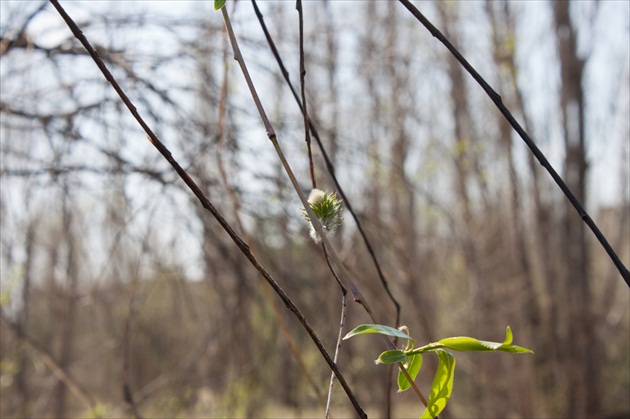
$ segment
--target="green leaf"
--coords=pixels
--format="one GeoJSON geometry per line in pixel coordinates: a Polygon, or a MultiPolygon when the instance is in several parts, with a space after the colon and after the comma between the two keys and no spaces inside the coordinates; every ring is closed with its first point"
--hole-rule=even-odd
{"type": "Polygon", "coordinates": [[[379,357],[375,362],[378,364],[391,364],[395,363],[404,362],[408,360],[407,355],[403,351],[399,350],[390,350],[382,353],[379,357]]]}
{"type": "Polygon", "coordinates": [[[357,326],[357,327],[348,333],[343,339],[348,339],[354,336],[364,334],[380,334],[397,337],[408,339],[412,339],[408,335],[401,331],[395,328],[383,325],[367,324],[357,326]]]}
{"type": "Polygon", "coordinates": [[[507,346],[503,346],[498,349],[499,350],[504,352],[513,353],[528,353],[533,354],[534,352],[530,349],[515,345],[509,345],[507,346]]]}
{"type": "Polygon", "coordinates": [[[452,337],[450,338],[446,338],[439,341],[444,347],[452,350],[461,351],[478,351],[482,352],[487,351],[495,351],[503,345],[501,343],[482,341],[469,337],[452,337]]]}
{"type": "Polygon", "coordinates": [[[510,327],[508,325],[506,328],[506,335],[503,345],[509,345],[511,344],[513,339],[513,335],[510,327]]]}
{"type": "MultiPolygon", "coordinates": [[[[404,365],[411,379],[415,380],[416,377],[420,370],[422,365],[423,359],[421,354],[416,354],[408,357],[408,361],[404,363],[404,365]]],[[[398,381],[399,392],[405,391],[411,387],[411,384],[401,370],[398,374],[398,381]]]]}
{"type": "Polygon", "coordinates": [[[506,336],[503,343],[484,341],[469,337],[453,337],[440,340],[438,343],[449,349],[459,351],[471,351],[486,352],[501,351],[513,353],[533,353],[533,351],[523,347],[512,345],[513,335],[509,326],[506,329],[506,336]]]}
{"type": "Polygon", "coordinates": [[[227,0],[214,0],[214,7],[215,11],[217,11],[219,10],[225,5],[226,1],[227,0]]]}
{"type": "Polygon", "coordinates": [[[454,370],[456,362],[454,356],[448,352],[441,349],[435,349],[439,359],[439,364],[432,384],[431,391],[427,406],[420,419],[431,419],[436,417],[445,407],[452,394],[454,375],[454,370]]]}

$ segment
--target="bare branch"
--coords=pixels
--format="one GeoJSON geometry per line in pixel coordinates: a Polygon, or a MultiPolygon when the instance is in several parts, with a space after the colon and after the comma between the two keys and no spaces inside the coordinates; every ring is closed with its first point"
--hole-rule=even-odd
{"type": "MultiPolygon", "coordinates": [[[[210,212],[232,239],[239,249],[280,297],[288,308],[298,319],[313,341],[329,366],[335,373],[341,384],[361,417],[367,417],[338,368],[323,345],[316,333],[302,313],[283,289],[250,251],[249,247],[233,229],[218,210],[214,206],[188,174],[172,156],[171,152],[157,137],[139,114],[135,107],[109,71],[102,59],[94,49],[73,20],[62,7],[57,0],[50,0],[53,5],[76,37],[83,45],[89,53],[105,77],[116,91],[129,110],[147,134],[148,139],[172,166],[199,200],[204,208],[210,212]]],[[[266,120],[268,135],[275,137],[275,133],[266,120]]],[[[223,7],[224,17],[226,12],[223,7]]],[[[264,115],[264,110],[260,109],[264,115]]]]}
{"type": "Polygon", "coordinates": [[[516,120],[511,113],[502,102],[501,98],[450,42],[409,0],[399,0],[428,31],[442,43],[446,46],[446,47],[483,89],[536,157],[541,165],[545,168],[576,210],[582,219],[594,234],[613,262],[629,287],[630,287],[630,272],[621,261],[593,220],[559,174],[556,171],[539,148],[527,133],[516,120]]]}
{"type": "Polygon", "coordinates": [[[309,126],[309,120],[305,90],[305,76],[306,74],[304,52],[304,33],[303,10],[301,0],[296,0],[296,8],[298,12],[299,28],[299,40],[300,62],[300,80],[302,104],[302,111],[304,123],[305,137],[305,141],[307,145],[307,150],[310,174],[313,190],[317,187],[314,169],[311,145],[311,142],[309,126]]]}
{"type": "MultiPolygon", "coordinates": [[[[317,142],[325,162],[328,171],[335,185],[337,190],[342,198],[347,209],[353,218],[377,271],[380,281],[388,296],[394,305],[396,310],[396,318],[395,325],[400,325],[400,318],[401,306],[390,290],[389,283],[384,274],[379,263],[375,252],[359,219],[335,174],[335,168],[326,150],[315,126],[312,120],[308,119],[309,128],[317,142]]],[[[262,28],[270,48],[291,91],[293,96],[302,112],[305,112],[299,97],[292,83],[288,72],[285,67],[273,40],[268,30],[261,13],[255,0],[251,1],[260,24],[262,28]]]]}

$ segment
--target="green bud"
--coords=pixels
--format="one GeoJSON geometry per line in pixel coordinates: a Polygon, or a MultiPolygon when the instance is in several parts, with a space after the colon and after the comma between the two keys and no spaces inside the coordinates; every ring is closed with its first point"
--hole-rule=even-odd
{"type": "MultiPolygon", "coordinates": [[[[313,189],[310,194],[308,201],[311,208],[322,225],[323,228],[327,230],[333,230],[340,225],[343,219],[340,215],[342,209],[341,204],[342,200],[337,198],[336,193],[330,193],[317,189],[313,189]]],[[[316,243],[320,243],[321,238],[313,226],[306,210],[302,211],[304,217],[310,225],[310,236],[316,243]]]]}

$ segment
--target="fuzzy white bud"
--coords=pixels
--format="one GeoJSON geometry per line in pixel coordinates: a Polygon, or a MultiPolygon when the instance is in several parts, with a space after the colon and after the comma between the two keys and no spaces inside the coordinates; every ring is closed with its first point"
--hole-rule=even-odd
{"type": "MultiPolygon", "coordinates": [[[[341,209],[341,200],[337,198],[335,193],[328,193],[316,188],[315,188],[309,193],[308,203],[320,222],[323,228],[327,230],[334,230],[341,222],[343,220],[340,215],[341,209]]],[[[315,229],[306,210],[304,210],[303,215],[309,224],[311,238],[317,243],[321,243],[321,238],[315,229]]]]}
{"type": "Polygon", "coordinates": [[[309,204],[313,205],[325,197],[325,192],[319,189],[315,188],[314,190],[313,188],[309,195],[308,202],[309,204]]]}

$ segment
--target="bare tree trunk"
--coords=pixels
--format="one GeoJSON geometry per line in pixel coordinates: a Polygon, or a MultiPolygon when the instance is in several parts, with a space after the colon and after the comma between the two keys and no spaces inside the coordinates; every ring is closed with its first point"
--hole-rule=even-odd
{"type": "MultiPolygon", "coordinates": [[[[67,371],[71,364],[73,357],[74,347],[75,320],[76,316],[78,289],[78,267],[77,242],[72,232],[73,222],[72,211],[67,182],[63,191],[64,195],[63,202],[63,227],[66,239],[67,250],[66,269],[66,277],[67,283],[64,314],[61,318],[62,326],[60,352],[58,365],[63,371],[67,371]]],[[[64,383],[58,381],[54,396],[54,406],[53,410],[55,417],[60,418],[67,417],[67,410],[66,399],[67,389],[64,383]]]]}
{"type": "MultiPolygon", "coordinates": [[[[508,122],[497,112],[500,144],[507,160],[510,195],[510,218],[513,225],[513,238],[516,260],[529,292],[531,303],[526,305],[532,310],[529,316],[530,321],[538,322],[539,313],[538,302],[534,300],[531,264],[526,243],[525,228],[523,224],[524,214],[522,205],[521,188],[515,165],[515,161],[512,149],[512,130],[508,122]]],[[[514,19],[510,12],[508,3],[497,3],[486,0],[486,9],[492,25],[493,35],[493,58],[499,74],[501,95],[503,99],[513,103],[516,102],[511,77],[515,68],[514,52],[515,46],[508,43],[515,39],[514,19]],[[496,6],[501,12],[497,17],[496,6]],[[507,67],[508,71],[501,71],[507,67]]]]}
{"type": "MultiPolygon", "coordinates": [[[[564,280],[570,309],[569,328],[571,343],[565,346],[569,349],[568,366],[573,377],[569,381],[566,415],[570,417],[592,416],[598,413],[600,408],[599,381],[599,340],[595,334],[591,305],[589,281],[589,254],[584,225],[576,215],[572,207],[566,202],[563,231],[564,280]]],[[[585,204],[585,189],[588,165],[586,161],[585,142],[585,124],[584,99],[582,83],[584,60],[577,56],[577,36],[570,18],[569,2],[553,2],[553,11],[561,70],[561,105],[566,155],[565,159],[564,176],[567,184],[578,200],[585,204]]]]}
{"type": "MultiPolygon", "coordinates": [[[[381,99],[376,85],[378,77],[374,70],[374,64],[372,56],[377,49],[377,43],[378,38],[374,32],[368,31],[362,42],[361,50],[363,54],[361,58],[361,68],[366,70],[364,77],[366,85],[367,94],[370,98],[370,115],[368,151],[369,158],[368,169],[368,176],[370,179],[368,190],[366,191],[367,201],[366,205],[370,210],[371,221],[370,225],[374,228],[374,223],[378,223],[382,218],[383,208],[382,210],[380,195],[382,191],[381,181],[382,161],[379,138],[380,140],[381,136],[379,129],[382,123],[381,118],[381,99]]],[[[368,25],[372,27],[378,25],[378,13],[376,8],[378,4],[375,2],[367,2],[366,7],[366,20],[368,25]]],[[[375,231],[372,237],[377,237],[377,232],[375,231]]],[[[381,240],[374,240],[377,245],[381,240]]]]}
{"type": "Polygon", "coordinates": [[[29,318],[31,280],[34,257],[34,251],[36,224],[36,221],[31,221],[28,226],[26,234],[26,258],[24,276],[24,281],[22,291],[22,307],[16,322],[16,333],[21,347],[18,358],[18,371],[15,378],[16,383],[18,410],[18,415],[22,417],[30,417],[30,399],[27,370],[28,360],[27,351],[24,350],[24,344],[23,340],[26,338],[29,318]]]}
{"type": "MultiPolygon", "coordinates": [[[[464,69],[455,58],[449,55],[447,59],[447,71],[450,82],[450,99],[452,104],[453,120],[452,155],[454,170],[454,184],[458,222],[456,228],[464,263],[464,270],[468,286],[468,302],[465,312],[467,325],[471,333],[480,333],[483,327],[489,326],[486,319],[482,322],[481,313],[494,311],[491,306],[494,300],[491,295],[493,290],[489,284],[484,284],[482,279],[486,278],[482,248],[487,242],[479,235],[479,223],[483,221],[481,217],[475,217],[471,188],[477,181],[485,207],[483,212],[488,214],[489,210],[487,194],[477,155],[478,140],[472,118],[464,69]]],[[[458,24],[459,4],[440,2],[437,7],[444,33],[455,47],[459,48],[458,24]]],[[[472,386],[470,396],[476,401],[478,414],[489,414],[495,407],[487,403],[482,394],[481,386],[472,386]]],[[[480,382],[488,380],[488,365],[481,360],[473,372],[480,382]]]]}
{"type": "MultiPolygon", "coordinates": [[[[454,127],[453,138],[453,163],[455,171],[454,182],[458,211],[461,222],[461,244],[467,268],[469,284],[469,295],[471,307],[477,306],[480,289],[479,282],[481,275],[477,250],[474,243],[471,228],[473,224],[473,215],[469,190],[468,181],[472,174],[472,161],[470,145],[474,139],[473,127],[468,105],[468,98],[464,72],[462,68],[455,58],[448,56],[447,69],[451,85],[450,90],[450,97],[452,102],[454,127]]],[[[439,3],[438,8],[445,34],[456,47],[458,45],[457,36],[454,29],[457,25],[457,17],[451,7],[458,7],[454,4],[439,3]]]]}
{"type": "MultiPolygon", "coordinates": [[[[523,324],[536,328],[540,323],[540,307],[536,297],[523,220],[524,211],[522,207],[521,188],[515,165],[512,149],[512,130],[509,124],[501,115],[497,113],[497,124],[499,128],[499,144],[507,161],[508,177],[509,181],[506,186],[509,190],[509,222],[512,226],[511,232],[512,252],[510,252],[511,266],[515,267],[517,272],[513,273],[515,279],[523,282],[526,293],[521,297],[526,301],[524,305],[526,312],[521,318],[523,324]]],[[[514,21],[509,12],[509,7],[507,3],[500,4],[487,0],[486,5],[486,10],[492,26],[493,57],[499,80],[499,91],[504,101],[514,102],[514,95],[509,70],[514,64],[514,45],[508,45],[509,40],[515,40],[514,21]]],[[[514,385],[509,387],[509,393],[510,403],[517,406],[517,410],[527,417],[533,417],[533,395],[531,391],[523,391],[522,387],[514,385]]],[[[531,378],[531,367],[528,371],[514,364],[511,369],[520,376],[517,380],[529,372],[530,384],[535,381],[531,378]]],[[[528,336],[533,337],[531,330],[528,336]]]]}

